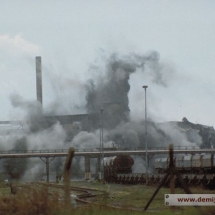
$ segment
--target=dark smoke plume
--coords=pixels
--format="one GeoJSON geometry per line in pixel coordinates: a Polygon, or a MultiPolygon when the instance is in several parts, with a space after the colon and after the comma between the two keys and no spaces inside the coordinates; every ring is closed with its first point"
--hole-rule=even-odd
{"type": "MultiPolygon", "coordinates": [[[[11,101],[13,106],[24,110],[25,116],[25,124],[24,126],[26,130],[21,137],[16,136],[19,141],[19,149],[26,149],[30,150],[35,149],[59,149],[71,147],[82,149],[91,148],[98,148],[100,141],[100,129],[103,122],[104,129],[104,147],[111,147],[115,144],[123,148],[134,148],[145,149],[145,132],[144,128],[145,122],[140,120],[138,122],[130,120],[129,98],[128,96],[132,81],[130,81],[131,76],[137,74],[141,78],[141,82],[149,84],[154,83],[162,87],[167,87],[169,83],[169,76],[173,70],[169,67],[161,62],[158,52],[152,52],[145,55],[132,54],[127,56],[122,56],[114,54],[106,58],[102,58],[102,63],[91,67],[89,72],[93,72],[92,77],[85,85],[86,101],[82,108],[84,111],[84,105],[89,114],[94,113],[89,116],[96,116],[92,124],[90,120],[80,122],[76,122],[66,125],[62,125],[58,122],[53,124],[40,115],[38,115],[38,106],[37,102],[30,102],[17,95],[11,95],[11,101]],[[102,122],[99,118],[101,108],[104,108],[102,122]]],[[[175,125],[158,124],[154,122],[148,116],[148,147],[166,146],[171,143],[176,144],[187,145],[192,144],[186,134],[175,125]]],[[[36,162],[32,159],[28,159],[28,166],[24,163],[20,166],[14,163],[15,160],[9,159],[5,163],[4,170],[11,174],[11,178],[19,178],[22,174],[24,177],[32,176],[38,179],[42,178],[45,166],[40,160],[36,162]]],[[[51,172],[62,173],[64,160],[63,158],[57,158],[52,161],[50,168],[51,172]]],[[[72,167],[78,173],[84,173],[84,159],[75,157],[72,167]]],[[[135,157],[135,172],[142,172],[144,169],[144,165],[141,159],[135,157]]],[[[7,150],[16,149],[17,147],[13,137],[8,135],[8,141],[7,150]],[[11,143],[13,147],[8,147],[11,143]]],[[[191,134],[192,137],[195,141],[194,146],[197,139],[199,144],[202,141],[197,132],[191,134]]],[[[92,169],[96,167],[96,161],[91,161],[92,169]]],[[[81,104],[83,99],[83,91],[81,90],[80,96],[81,104]]],[[[57,105],[64,106],[63,101],[59,100],[57,105]]],[[[67,109],[71,110],[75,103],[71,107],[67,104],[67,109]]],[[[50,110],[55,110],[56,105],[54,105],[50,110]]],[[[51,112],[44,109],[44,113],[51,112]]],[[[70,95],[71,89],[66,92],[70,95]]],[[[80,89],[83,89],[83,85],[81,85],[80,89]]]]}
{"type": "Polygon", "coordinates": [[[133,54],[128,56],[120,56],[113,54],[109,59],[108,57],[105,67],[100,69],[106,70],[104,76],[100,76],[96,81],[92,79],[88,81],[88,83],[86,87],[87,91],[86,99],[87,101],[86,107],[89,113],[99,112],[100,108],[104,108],[105,120],[105,128],[112,128],[118,125],[122,121],[126,122],[129,121],[129,104],[128,93],[130,89],[129,78],[130,80],[130,75],[134,73],[139,69],[145,75],[149,75],[154,83],[164,86],[168,85],[167,84],[165,73],[162,75],[163,67],[160,61],[158,52],[153,52],[147,55],[137,55],[133,54]]]}
{"type": "MultiPolygon", "coordinates": [[[[103,116],[104,136],[105,147],[111,142],[113,142],[118,146],[122,148],[134,148],[145,149],[146,136],[145,133],[145,124],[144,120],[136,122],[131,120],[129,116],[130,111],[128,94],[130,89],[130,76],[136,73],[142,74],[142,83],[151,83],[165,87],[169,85],[171,77],[174,71],[170,66],[165,64],[160,61],[160,55],[156,52],[152,52],[146,55],[142,55],[132,54],[128,56],[121,56],[114,54],[106,59],[104,67],[95,66],[90,70],[94,70],[94,79],[89,80],[87,87],[87,93],[86,97],[87,103],[86,107],[89,113],[100,113],[100,109],[104,108],[103,116]]],[[[167,126],[153,122],[148,116],[148,134],[147,136],[148,148],[155,147],[165,147],[172,143],[178,146],[191,146],[200,145],[201,141],[201,138],[197,132],[195,136],[194,134],[196,142],[190,141],[186,135],[178,126],[167,126]]],[[[136,170],[143,171],[143,166],[138,165],[139,162],[137,158],[137,162],[136,170]]],[[[102,123],[101,119],[100,126],[102,123]]]]}

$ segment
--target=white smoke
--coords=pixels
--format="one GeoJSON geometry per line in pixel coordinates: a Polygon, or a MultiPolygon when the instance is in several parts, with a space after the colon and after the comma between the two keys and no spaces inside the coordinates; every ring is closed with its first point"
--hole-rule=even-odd
{"type": "MultiPolygon", "coordinates": [[[[159,53],[154,52],[144,55],[138,55],[134,54],[126,56],[120,56],[115,54],[103,59],[105,61],[101,66],[97,65],[91,66],[90,71],[93,71],[93,80],[85,84],[77,80],[59,78],[52,78],[51,82],[56,94],[56,100],[49,105],[48,109],[44,109],[44,113],[55,114],[63,113],[70,114],[70,110],[79,107],[82,111],[86,108],[90,112],[98,113],[101,107],[105,105],[104,116],[104,147],[112,147],[114,143],[121,147],[145,149],[145,138],[144,121],[138,116],[138,120],[130,120],[130,109],[128,93],[133,86],[130,80],[130,75],[138,73],[140,79],[146,80],[145,78],[153,83],[162,87],[168,87],[170,81],[170,77],[173,73],[173,69],[160,61],[159,53]],[[102,73],[96,73],[102,68],[102,73]],[[76,93],[71,96],[71,92],[76,93]],[[87,95],[85,99],[83,95],[87,95]],[[73,92],[73,87],[76,88],[73,92]]],[[[12,150],[17,144],[17,140],[25,140],[25,150],[62,149],[66,149],[73,147],[80,150],[100,148],[100,131],[97,125],[92,125],[88,131],[82,131],[80,122],[72,125],[63,126],[59,123],[51,124],[44,124],[44,120],[38,113],[39,103],[27,100],[16,94],[10,96],[13,107],[23,111],[22,120],[25,130],[21,133],[13,133],[2,140],[5,143],[0,146],[2,150],[12,150]],[[68,130],[72,134],[73,140],[67,141],[68,130]]],[[[176,146],[187,146],[200,145],[202,141],[197,131],[191,134],[193,141],[190,141],[185,132],[175,125],[159,125],[153,122],[148,118],[148,141],[149,147],[157,147],[168,146],[170,143],[176,146]]],[[[28,159],[28,165],[25,171],[24,178],[29,178],[30,175],[37,179],[44,176],[45,168],[45,164],[38,158],[28,159]]],[[[65,158],[55,158],[50,164],[50,168],[52,172],[56,173],[63,170],[62,169],[65,158]]],[[[84,158],[74,158],[73,168],[80,171],[84,172],[84,158]]],[[[144,172],[144,164],[143,159],[137,157],[135,160],[134,172],[144,172]]],[[[91,162],[92,169],[96,167],[96,159],[91,162]]]]}

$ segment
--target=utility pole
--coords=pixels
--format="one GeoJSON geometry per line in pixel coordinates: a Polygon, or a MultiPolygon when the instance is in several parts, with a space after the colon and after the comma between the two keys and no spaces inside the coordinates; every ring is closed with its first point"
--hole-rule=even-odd
{"type": "Polygon", "coordinates": [[[148,185],[148,154],[147,149],[148,151],[147,134],[147,102],[146,95],[146,91],[148,87],[149,86],[145,85],[141,88],[144,88],[145,92],[145,145],[146,157],[145,161],[146,159],[146,185],[148,185]]]}
{"type": "Polygon", "coordinates": [[[101,174],[102,176],[101,177],[104,181],[104,151],[103,136],[103,114],[104,108],[102,108],[100,109],[101,115],[101,147],[102,159],[102,163],[101,174]]]}

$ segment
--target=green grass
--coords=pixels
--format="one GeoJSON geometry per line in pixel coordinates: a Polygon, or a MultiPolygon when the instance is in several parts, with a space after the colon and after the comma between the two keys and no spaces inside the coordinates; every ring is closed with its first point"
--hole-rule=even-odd
{"type": "MultiPolygon", "coordinates": [[[[153,214],[164,215],[176,214],[189,215],[207,214],[211,215],[215,213],[215,207],[196,207],[198,208],[190,207],[170,207],[164,206],[164,194],[171,192],[166,188],[161,188],[154,200],[146,212],[142,210],[154,192],[156,187],[141,185],[134,185],[130,186],[126,185],[110,184],[105,184],[97,182],[72,182],[70,185],[100,190],[108,192],[109,197],[99,197],[92,199],[93,203],[97,203],[78,208],[65,208],[65,205],[61,198],[64,194],[62,189],[50,188],[44,187],[40,188],[36,185],[32,185],[31,189],[24,189],[15,195],[10,195],[10,188],[6,187],[0,187],[0,214],[9,215],[15,214],[16,215],[64,215],[102,215],[135,215],[144,214],[149,215],[153,214]],[[114,209],[109,206],[121,207],[121,209],[114,209]],[[132,208],[138,209],[143,211],[132,211],[132,208]],[[50,196],[50,192],[54,194],[50,196]]],[[[191,191],[196,194],[203,193],[207,194],[214,193],[214,191],[205,190],[198,188],[191,188],[191,191]]],[[[174,193],[184,193],[183,189],[176,188],[174,193]]]]}
{"type": "MultiPolygon", "coordinates": [[[[116,206],[128,209],[134,208],[143,210],[149,200],[153,194],[157,187],[156,186],[134,185],[128,185],[110,184],[106,184],[95,182],[72,182],[72,186],[78,186],[89,188],[94,188],[100,190],[104,190],[108,192],[110,198],[104,199],[105,200],[99,199],[98,200],[99,203],[104,203],[111,206],[116,206]]],[[[151,204],[148,208],[149,214],[155,213],[158,214],[192,214],[196,215],[201,213],[200,207],[195,208],[193,207],[176,207],[172,208],[164,205],[164,194],[170,193],[170,188],[161,188],[151,204]]],[[[191,188],[192,194],[214,194],[214,190],[206,190],[199,188],[191,188]]],[[[207,214],[207,212],[211,210],[215,212],[215,207],[201,207],[203,214],[207,214]]],[[[176,187],[175,193],[181,194],[186,193],[181,189],[176,187]]]]}
{"type": "Polygon", "coordinates": [[[0,197],[4,195],[9,195],[11,191],[10,192],[10,187],[0,187],[0,197]]]}

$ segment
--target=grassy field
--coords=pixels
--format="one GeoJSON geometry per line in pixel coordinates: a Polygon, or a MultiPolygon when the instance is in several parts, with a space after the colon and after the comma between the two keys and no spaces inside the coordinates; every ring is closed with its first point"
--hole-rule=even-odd
{"type": "MultiPolygon", "coordinates": [[[[153,194],[156,189],[156,186],[134,185],[128,185],[110,184],[106,184],[95,182],[72,182],[72,186],[78,186],[82,187],[93,188],[107,191],[110,197],[104,200],[99,199],[98,202],[102,204],[103,203],[107,205],[112,206],[120,207],[126,209],[132,209],[143,210],[149,200],[153,194]]],[[[169,207],[164,205],[164,194],[170,194],[170,188],[161,188],[160,190],[147,210],[149,212],[145,213],[152,214],[154,213],[159,214],[196,214],[194,215],[201,214],[215,214],[215,207],[197,207],[195,208],[191,206],[181,207],[169,207]]],[[[215,192],[212,190],[206,190],[199,188],[191,188],[192,194],[214,194],[215,192]]],[[[177,194],[181,194],[186,193],[181,189],[176,187],[175,192],[177,194]]]]}
{"type": "MultiPolygon", "coordinates": [[[[65,208],[64,202],[62,200],[63,191],[53,188],[46,188],[48,187],[39,188],[35,185],[32,185],[31,191],[23,189],[23,191],[19,192],[15,195],[10,195],[10,188],[2,184],[0,187],[0,214],[8,215],[12,214],[21,215],[32,215],[37,214],[46,215],[67,215],[71,214],[90,215],[111,214],[115,215],[130,214],[157,214],[162,215],[167,214],[182,214],[186,215],[189,214],[193,215],[204,214],[215,214],[215,207],[173,207],[164,206],[164,194],[170,193],[169,188],[161,188],[154,200],[151,204],[146,212],[143,210],[146,204],[154,192],[156,187],[152,186],[138,185],[105,184],[100,182],[90,181],[92,182],[82,181],[80,182],[74,181],[70,185],[79,187],[90,188],[106,191],[108,193],[108,197],[99,197],[92,199],[88,199],[93,203],[80,208],[65,208]],[[50,197],[50,192],[54,194],[50,197]],[[120,208],[122,209],[115,209],[120,208]]],[[[191,188],[191,191],[195,194],[214,194],[214,191],[206,190],[199,188],[191,188]]],[[[174,193],[184,193],[183,189],[176,188],[174,193]]]]}

